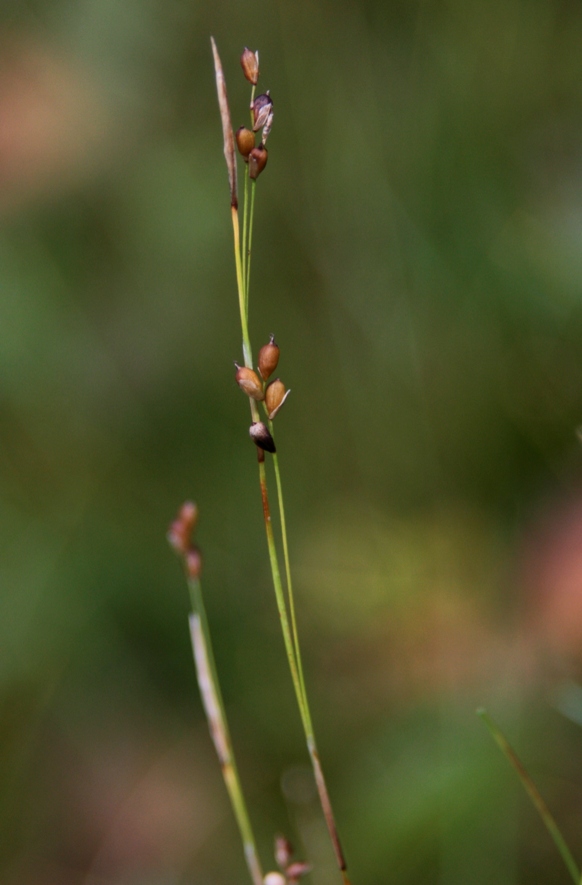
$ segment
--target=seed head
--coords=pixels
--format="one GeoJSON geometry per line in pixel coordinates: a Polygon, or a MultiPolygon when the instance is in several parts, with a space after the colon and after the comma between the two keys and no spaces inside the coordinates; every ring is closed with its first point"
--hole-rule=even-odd
{"type": "Polygon", "coordinates": [[[264,885],[286,885],[286,879],[281,873],[277,872],[270,872],[265,875],[263,881],[264,885]]]}
{"type": "Polygon", "coordinates": [[[167,534],[168,541],[172,547],[178,554],[185,555],[190,547],[191,543],[191,536],[197,522],[198,516],[198,509],[196,504],[190,501],[186,501],[181,507],[176,518],[170,525],[167,534]]]}
{"type": "Polygon", "coordinates": [[[257,131],[263,127],[266,123],[270,114],[272,113],[273,103],[268,90],[267,92],[256,97],[251,106],[253,117],[253,131],[257,131]]]}
{"type": "Polygon", "coordinates": [[[276,452],[275,444],[272,436],[268,428],[263,422],[254,422],[249,429],[249,434],[251,438],[260,449],[272,453],[276,452]]]}
{"type": "Polygon", "coordinates": [[[275,839],[275,858],[278,865],[281,869],[286,869],[290,862],[293,852],[293,848],[290,842],[282,835],[277,835],[275,839]]]}
{"type": "Polygon", "coordinates": [[[262,401],[264,397],[263,387],[257,374],[250,368],[239,366],[235,361],[235,366],[237,370],[235,377],[238,385],[247,395],[257,401],[262,401]]]}
{"type": "Polygon", "coordinates": [[[273,420],[276,415],[283,405],[290,392],[286,390],[284,385],[278,377],[266,387],[265,394],[265,405],[267,409],[269,420],[273,420]]]}
{"type": "Polygon", "coordinates": [[[267,164],[268,154],[267,150],[262,143],[257,147],[253,148],[250,153],[248,158],[249,166],[249,175],[252,180],[255,180],[263,170],[267,164]]]}
{"type": "Polygon", "coordinates": [[[254,86],[256,86],[259,78],[259,56],[258,51],[253,52],[247,47],[245,47],[240,59],[243,72],[247,80],[254,86]]]}
{"type": "Polygon", "coordinates": [[[289,884],[298,882],[300,878],[310,872],[312,868],[311,865],[304,862],[294,862],[287,867],[285,871],[289,884]]]}
{"type": "Polygon", "coordinates": [[[255,146],[255,135],[249,128],[242,126],[235,132],[235,138],[239,152],[248,162],[248,157],[250,153],[255,146]]]}
{"type": "Polygon", "coordinates": [[[200,576],[202,565],[202,559],[200,551],[194,544],[187,551],[185,555],[184,560],[187,576],[197,580],[200,576]]]}
{"type": "Polygon", "coordinates": [[[279,347],[275,342],[274,335],[271,335],[269,343],[260,348],[258,359],[258,365],[259,371],[263,379],[267,380],[277,367],[279,359],[280,351],[279,347]]]}

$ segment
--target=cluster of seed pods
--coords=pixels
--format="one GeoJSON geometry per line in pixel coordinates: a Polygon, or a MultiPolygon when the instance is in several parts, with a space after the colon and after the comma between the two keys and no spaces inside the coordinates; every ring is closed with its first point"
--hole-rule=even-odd
{"type": "MultiPolygon", "coordinates": [[[[280,378],[268,381],[278,365],[280,350],[271,334],[269,342],[260,349],[258,359],[258,371],[242,366],[235,362],[236,372],[235,378],[239,387],[252,399],[263,404],[269,421],[273,420],[281,409],[289,394],[280,378]]],[[[259,448],[272,453],[276,451],[275,444],[271,433],[265,422],[253,422],[249,431],[251,438],[259,448]]]]}
{"type": "Polygon", "coordinates": [[[275,840],[275,857],[281,872],[272,871],[266,874],[264,878],[264,885],[298,885],[301,878],[311,871],[312,868],[310,864],[300,861],[293,861],[293,848],[287,839],[283,836],[278,835],[275,840]]]}
{"type": "MultiPolygon", "coordinates": [[[[272,126],[273,118],[273,103],[268,90],[251,101],[252,125],[252,130],[242,125],[235,134],[235,138],[239,152],[249,167],[249,177],[255,181],[267,164],[268,154],[265,145],[272,126]],[[255,133],[262,130],[261,141],[257,147],[255,143],[255,133]]],[[[253,86],[257,85],[259,74],[259,58],[258,53],[246,48],[241,56],[241,64],[245,77],[253,86]]]]}

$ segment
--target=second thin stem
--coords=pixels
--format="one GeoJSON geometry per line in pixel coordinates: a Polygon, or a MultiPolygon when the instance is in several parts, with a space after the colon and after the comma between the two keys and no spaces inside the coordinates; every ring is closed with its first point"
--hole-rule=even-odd
{"type": "MultiPolygon", "coordinates": [[[[270,564],[274,589],[289,666],[321,805],[339,869],[341,873],[344,885],[350,885],[344,856],[338,834],[331,803],[317,748],[306,690],[299,643],[290,566],[282,486],[277,455],[274,455],[274,462],[287,590],[287,599],[284,593],[273,529],[267,483],[264,452],[259,448],[259,478],[270,564]]],[[[250,207],[248,197],[248,171],[246,169],[243,211],[243,241],[241,245],[238,213],[234,208],[232,213],[237,281],[243,345],[243,354],[246,367],[252,369],[252,352],[248,330],[248,316],[250,269],[255,190],[256,181],[252,181],[250,207]]],[[[250,397],[252,421],[256,423],[259,419],[257,403],[250,397]]]]}

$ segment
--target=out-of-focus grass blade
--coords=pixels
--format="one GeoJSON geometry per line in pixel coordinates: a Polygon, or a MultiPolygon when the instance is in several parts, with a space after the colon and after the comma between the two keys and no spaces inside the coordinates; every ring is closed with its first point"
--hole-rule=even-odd
{"type": "Polygon", "coordinates": [[[484,709],[477,709],[477,714],[483,721],[494,739],[516,772],[543,821],[576,885],[582,885],[580,871],[560,831],[556,822],[537,788],[515,752],[501,731],[484,709]]]}

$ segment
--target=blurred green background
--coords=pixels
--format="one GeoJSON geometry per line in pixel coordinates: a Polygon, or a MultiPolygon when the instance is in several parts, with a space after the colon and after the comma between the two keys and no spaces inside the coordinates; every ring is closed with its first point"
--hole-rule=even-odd
{"type": "Polygon", "coordinates": [[[205,592],[236,749],[265,864],[272,867],[272,838],[282,830],[313,865],[312,885],[338,882],[311,782],[270,583],[248,408],[232,377],[240,345],[227,183],[208,36],[215,35],[224,64],[235,127],[247,122],[249,90],[237,60],[245,44],[260,50],[263,89],[270,88],[276,110],[268,167],[258,182],[250,320],[254,351],[275,331],[282,353],[278,372],[293,393],[277,423],[307,675],[321,750],[354,885],[567,883],[568,875],[515,777],[473,712],[484,704],[502,725],[543,792],[578,858],[582,859],[582,451],[575,429],[582,420],[582,7],[571,0],[281,0],[203,4],[181,0],[37,0],[0,6],[0,880],[7,885],[223,885],[247,880],[238,837],[202,714],[189,648],[187,588],[164,537],[167,525],[187,496],[199,502],[205,592]]]}

